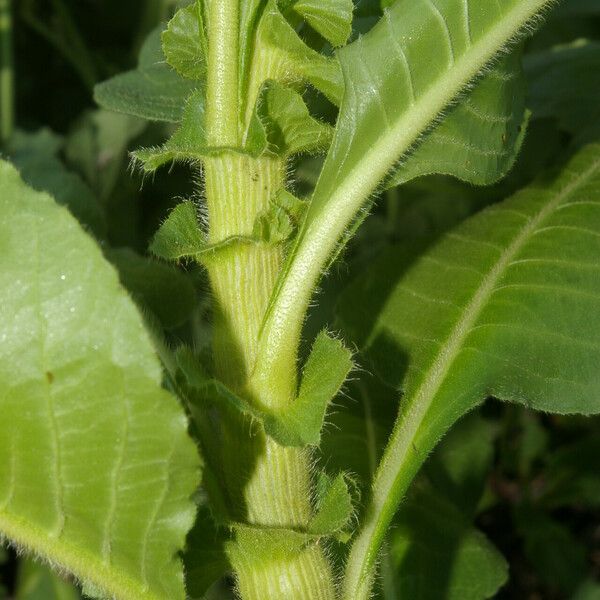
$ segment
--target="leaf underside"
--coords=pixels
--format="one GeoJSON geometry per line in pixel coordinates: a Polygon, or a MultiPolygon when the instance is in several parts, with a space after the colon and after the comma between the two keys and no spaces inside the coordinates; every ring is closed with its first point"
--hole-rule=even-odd
{"type": "Polygon", "coordinates": [[[65,209],[56,205],[50,196],[28,189],[9,164],[0,162],[0,285],[3,291],[3,305],[0,314],[0,412],[4,418],[0,438],[0,531],[17,545],[74,574],[80,580],[109,597],[136,600],[184,599],[183,567],[177,555],[193,522],[195,509],[190,497],[198,483],[199,465],[196,449],[188,436],[186,417],[175,399],[161,388],[162,371],[138,312],[98,248],[65,209]]]}
{"type": "Polygon", "coordinates": [[[161,48],[160,27],[148,37],[141,51],[139,64],[137,69],[116,76],[96,86],[94,90],[94,99],[101,107],[114,111],[156,121],[177,122],[181,121],[186,100],[197,87],[197,83],[183,78],[166,63],[161,48]]]}
{"type": "Polygon", "coordinates": [[[419,426],[412,439],[420,453],[427,451],[451,423],[488,396],[518,402],[535,409],[564,414],[571,413],[591,414],[600,412],[600,378],[597,367],[600,356],[600,325],[588,317],[600,309],[600,145],[591,145],[574,158],[562,174],[554,180],[541,180],[502,204],[487,209],[445,237],[411,264],[401,267],[401,256],[394,258],[393,252],[349,288],[340,305],[341,318],[353,338],[362,342],[385,380],[394,385],[401,385],[404,394],[402,415],[419,413],[419,426]],[[372,305],[372,298],[384,298],[380,311],[372,305]]]}

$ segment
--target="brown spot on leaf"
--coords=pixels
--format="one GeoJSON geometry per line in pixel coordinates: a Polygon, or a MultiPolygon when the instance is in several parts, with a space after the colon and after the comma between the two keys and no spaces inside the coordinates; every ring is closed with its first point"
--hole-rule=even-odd
{"type": "Polygon", "coordinates": [[[54,375],[52,372],[48,371],[47,371],[45,375],[46,375],[46,379],[48,383],[48,384],[52,384],[54,381],[54,375]]]}

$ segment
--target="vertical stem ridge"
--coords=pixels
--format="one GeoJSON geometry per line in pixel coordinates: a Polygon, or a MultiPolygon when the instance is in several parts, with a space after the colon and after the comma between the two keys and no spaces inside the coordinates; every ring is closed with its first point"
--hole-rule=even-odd
{"type": "MultiPolygon", "coordinates": [[[[282,250],[276,246],[258,245],[233,246],[226,254],[219,254],[208,267],[214,303],[214,364],[216,375],[233,389],[250,400],[274,406],[290,402],[295,394],[295,378],[283,387],[287,393],[275,398],[269,392],[259,395],[248,385],[255,361],[260,328],[282,265],[282,250]]],[[[232,519],[259,527],[305,529],[312,515],[311,497],[310,452],[304,449],[281,447],[245,419],[224,416],[225,441],[219,445],[222,474],[233,509],[232,519]]],[[[205,187],[210,223],[209,241],[215,243],[232,236],[245,236],[251,233],[258,214],[269,207],[271,196],[284,185],[285,169],[282,159],[268,157],[254,158],[233,151],[205,160],[205,187]]],[[[252,544],[239,538],[231,555],[237,575],[240,595],[245,600],[276,598],[280,600],[333,600],[335,596],[333,578],[328,561],[319,545],[290,551],[289,556],[267,558],[252,544]]]]}

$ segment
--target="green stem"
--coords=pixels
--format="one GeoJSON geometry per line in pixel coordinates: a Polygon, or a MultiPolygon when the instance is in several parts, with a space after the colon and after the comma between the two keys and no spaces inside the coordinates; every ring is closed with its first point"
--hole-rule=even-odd
{"type": "Polygon", "coordinates": [[[209,0],[207,5],[208,37],[207,92],[206,105],[207,141],[209,146],[240,147],[239,111],[239,0],[209,0]]]}
{"type": "MultiPolygon", "coordinates": [[[[217,462],[222,466],[220,475],[231,519],[259,528],[278,528],[305,529],[312,515],[310,470],[311,454],[303,449],[281,447],[242,417],[224,414],[215,440],[210,443],[211,458],[218,454],[217,462]]],[[[249,376],[254,367],[259,331],[281,267],[282,253],[278,247],[250,246],[233,246],[208,265],[214,305],[213,342],[214,367],[218,377],[237,392],[252,401],[263,404],[280,405],[291,401],[294,395],[295,378],[280,388],[289,390],[283,398],[270,395],[258,396],[249,384],[249,376]]],[[[205,160],[205,188],[210,220],[210,241],[215,243],[232,236],[250,234],[257,214],[268,206],[271,195],[283,185],[285,168],[281,159],[252,157],[232,152],[205,160]]],[[[230,555],[237,575],[239,592],[244,600],[271,598],[295,600],[332,600],[334,596],[333,577],[328,563],[319,546],[301,549],[282,558],[265,556],[252,543],[239,539],[230,555]]],[[[205,429],[204,438],[211,438],[210,428],[205,429]]]]}
{"type": "MultiPolygon", "coordinates": [[[[218,421],[207,422],[202,428],[203,444],[210,447],[211,462],[218,464],[219,494],[224,498],[228,519],[251,526],[259,536],[258,541],[239,534],[229,548],[229,556],[236,574],[238,591],[244,600],[334,600],[335,593],[331,568],[320,546],[309,545],[278,556],[271,556],[262,546],[260,535],[276,528],[306,529],[312,516],[311,496],[310,453],[304,449],[280,447],[261,430],[242,416],[221,411],[218,421]]],[[[251,374],[255,367],[260,328],[279,276],[283,257],[281,248],[262,245],[235,245],[208,264],[213,300],[213,354],[215,374],[236,392],[252,402],[271,406],[284,405],[295,398],[296,374],[281,380],[277,390],[256,390],[251,384],[251,374]]],[[[271,197],[285,184],[285,160],[273,157],[254,158],[234,151],[224,151],[221,155],[204,159],[204,179],[209,221],[209,242],[215,244],[232,237],[251,235],[258,214],[269,207],[271,197]]],[[[207,136],[210,146],[239,148],[246,123],[242,122],[239,95],[239,0],[211,0],[206,4],[208,29],[207,90],[207,136]]]]}
{"type": "Polygon", "coordinates": [[[0,144],[5,145],[11,137],[14,129],[15,120],[14,87],[14,68],[13,53],[11,0],[0,0],[0,144]]]}

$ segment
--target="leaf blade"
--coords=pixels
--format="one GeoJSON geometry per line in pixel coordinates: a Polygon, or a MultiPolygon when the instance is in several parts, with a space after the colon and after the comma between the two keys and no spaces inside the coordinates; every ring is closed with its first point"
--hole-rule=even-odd
{"type": "Polygon", "coordinates": [[[74,219],[48,196],[28,189],[10,165],[0,162],[1,243],[0,276],[5,291],[0,326],[5,336],[0,363],[1,407],[10,428],[4,427],[0,436],[0,491],[0,530],[21,547],[46,558],[111,596],[151,599],[184,597],[182,567],[175,555],[193,521],[195,511],[190,497],[198,482],[199,463],[195,448],[187,434],[187,421],[175,399],[161,388],[161,369],[141,319],[96,245],[80,230],[74,219]],[[153,415],[162,414],[160,423],[153,415]]]}
{"type": "Polygon", "coordinates": [[[299,339],[304,313],[308,307],[313,290],[345,232],[359,216],[362,208],[394,165],[439,118],[441,114],[480,73],[503,48],[522,33],[527,24],[552,2],[543,0],[507,1],[489,9],[451,0],[414,3],[402,0],[393,5],[371,32],[343,49],[338,55],[344,73],[345,93],[332,145],[319,179],[304,223],[281,277],[263,329],[256,373],[257,385],[270,386],[269,373],[289,369],[299,339]],[[458,27],[455,41],[450,34],[450,54],[439,51],[440,28],[445,26],[448,30],[444,35],[458,27]],[[407,54],[416,57],[431,56],[429,68],[416,71],[407,54]],[[394,48],[395,55],[382,58],[382,48],[394,48]],[[465,19],[464,6],[472,8],[465,19]],[[420,36],[411,35],[419,30],[420,36]]]}
{"type": "MultiPolygon", "coordinates": [[[[390,353],[390,342],[395,344],[397,357],[403,353],[406,368],[403,408],[374,483],[374,496],[379,497],[378,516],[369,520],[355,546],[354,560],[361,563],[359,570],[366,568],[362,558],[373,544],[377,547],[402,496],[430,449],[460,416],[491,395],[550,412],[591,414],[600,411],[596,398],[600,383],[594,366],[600,357],[600,331],[589,327],[586,316],[600,300],[600,273],[593,257],[600,256],[600,146],[593,145],[577,155],[559,178],[550,184],[541,180],[502,205],[488,209],[445,238],[407,271],[389,299],[380,319],[387,323],[385,351],[390,353]],[[538,261],[554,263],[555,268],[540,270],[538,261]],[[576,275],[564,268],[580,265],[576,275]],[[396,326],[387,321],[395,313],[396,326]],[[402,317],[398,318],[397,308],[401,305],[402,317]]],[[[381,327],[370,339],[382,334],[381,327]]],[[[364,572],[352,576],[360,580],[364,572]]]]}

